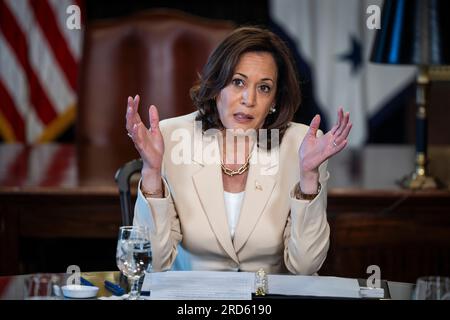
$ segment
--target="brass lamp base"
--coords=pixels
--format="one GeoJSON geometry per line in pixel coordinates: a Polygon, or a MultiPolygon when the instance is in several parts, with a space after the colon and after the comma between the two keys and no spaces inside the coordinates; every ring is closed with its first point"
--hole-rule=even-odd
{"type": "Polygon", "coordinates": [[[425,175],[420,175],[415,172],[403,178],[399,183],[401,187],[405,189],[416,190],[427,190],[440,189],[444,187],[443,183],[436,178],[431,176],[425,175]]]}

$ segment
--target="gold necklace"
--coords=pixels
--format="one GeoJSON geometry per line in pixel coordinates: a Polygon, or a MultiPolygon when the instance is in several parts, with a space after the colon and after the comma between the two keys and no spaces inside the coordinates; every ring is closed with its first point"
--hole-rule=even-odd
{"type": "Polygon", "coordinates": [[[223,163],[222,161],[221,166],[223,173],[224,173],[229,176],[240,175],[247,171],[249,167],[249,161],[251,154],[250,152],[244,164],[236,170],[232,170],[232,169],[226,167],[223,163]]]}

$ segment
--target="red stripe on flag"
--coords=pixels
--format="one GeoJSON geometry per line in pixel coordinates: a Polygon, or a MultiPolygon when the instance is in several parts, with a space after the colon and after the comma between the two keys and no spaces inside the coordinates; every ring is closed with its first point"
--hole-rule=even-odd
{"type": "Polygon", "coordinates": [[[58,149],[53,155],[49,165],[47,165],[47,169],[45,174],[45,178],[38,186],[60,186],[64,179],[66,173],[70,166],[70,162],[74,155],[74,149],[69,145],[63,145],[58,147],[58,149]]]}
{"type": "MultiPolygon", "coordinates": [[[[77,75],[77,64],[60,30],[53,11],[47,1],[35,1],[31,0],[30,4],[33,9],[35,17],[41,27],[54,54],[55,59],[59,62],[60,68],[64,73],[68,82],[74,91],[76,91],[77,75]]],[[[66,14],[65,10],[62,12],[56,12],[56,14],[66,14]]]]}
{"type": "Polygon", "coordinates": [[[28,49],[26,38],[10,10],[5,4],[3,0],[0,0],[0,29],[2,30],[5,37],[14,51],[18,59],[22,65],[27,76],[28,77],[31,103],[36,110],[36,113],[44,124],[48,124],[57,117],[57,115],[31,66],[27,57],[28,49]]]}
{"type": "Polygon", "coordinates": [[[25,141],[25,131],[24,122],[21,116],[18,112],[13,100],[1,81],[0,82],[0,111],[8,122],[15,136],[15,140],[23,142],[25,141]]]}
{"type": "Polygon", "coordinates": [[[28,176],[28,171],[29,169],[28,162],[30,151],[30,147],[26,145],[21,151],[14,160],[10,162],[6,170],[7,174],[0,182],[1,186],[16,187],[22,187],[26,183],[28,176]]]}

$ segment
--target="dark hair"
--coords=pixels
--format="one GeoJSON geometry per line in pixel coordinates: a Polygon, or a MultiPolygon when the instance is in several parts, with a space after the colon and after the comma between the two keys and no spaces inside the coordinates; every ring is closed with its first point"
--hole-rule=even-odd
{"type": "Polygon", "coordinates": [[[196,120],[202,120],[203,132],[211,128],[223,129],[223,125],[220,120],[215,100],[222,89],[230,83],[237,64],[242,54],[249,52],[267,52],[272,54],[278,68],[277,89],[275,100],[276,112],[272,114],[268,114],[263,125],[263,129],[268,129],[268,149],[270,149],[270,129],[279,129],[279,137],[281,141],[287,128],[300,104],[300,88],[294,60],[286,44],[276,35],[268,30],[257,27],[242,27],[235,30],[221,42],[217,48],[213,51],[202,71],[197,84],[192,87],[190,93],[194,104],[199,112],[196,120]]]}

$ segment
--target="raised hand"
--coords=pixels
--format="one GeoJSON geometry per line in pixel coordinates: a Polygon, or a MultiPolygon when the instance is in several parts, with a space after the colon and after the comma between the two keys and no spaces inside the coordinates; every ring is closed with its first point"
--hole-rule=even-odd
{"type": "Polygon", "coordinates": [[[159,128],[159,117],[157,109],[154,105],[150,106],[149,110],[150,128],[147,129],[142,121],[138,112],[138,108],[140,99],[139,95],[136,95],[135,98],[128,97],[126,117],[126,129],[143,161],[143,173],[147,171],[153,172],[157,175],[160,174],[164,150],[164,143],[162,135],[159,128]]]}
{"type": "Polygon", "coordinates": [[[308,131],[299,149],[299,154],[301,175],[301,187],[303,192],[309,192],[303,189],[317,189],[316,184],[308,182],[318,179],[318,168],[322,163],[343,149],[347,143],[347,138],[353,124],[349,120],[349,113],[346,111],[345,115],[341,106],[338,111],[338,120],[331,130],[324,135],[319,137],[315,136],[320,124],[320,116],[316,115],[312,120],[308,131]],[[302,179],[305,183],[309,183],[312,187],[302,185],[302,179]]]}

